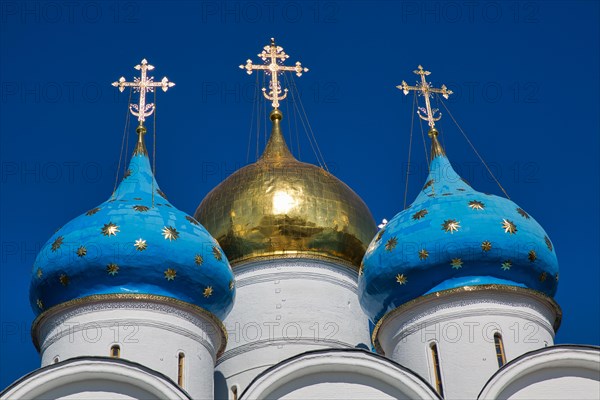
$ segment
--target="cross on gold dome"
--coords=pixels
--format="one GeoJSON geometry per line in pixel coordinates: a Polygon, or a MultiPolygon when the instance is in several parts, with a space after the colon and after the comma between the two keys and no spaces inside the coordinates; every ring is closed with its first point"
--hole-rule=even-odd
{"type": "Polygon", "coordinates": [[[274,38],[271,38],[271,44],[264,47],[263,51],[258,56],[267,64],[263,65],[254,65],[249,58],[245,65],[240,65],[240,69],[245,69],[248,74],[252,74],[253,70],[265,70],[267,74],[271,74],[271,79],[269,85],[269,93],[266,88],[261,89],[265,98],[272,101],[273,108],[277,109],[279,106],[279,100],[285,99],[287,95],[288,89],[284,89],[282,94],[281,84],[278,79],[278,74],[284,71],[291,71],[295,72],[297,76],[301,76],[303,72],[308,72],[308,68],[302,67],[300,62],[296,62],[295,66],[284,66],[283,63],[289,56],[284,52],[282,47],[276,45],[274,38]]]}
{"type": "Polygon", "coordinates": [[[155,103],[150,103],[146,104],[146,92],[154,92],[154,87],[160,87],[165,92],[176,84],[169,81],[167,77],[163,77],[160,82],[154,82],[154,77],[147,77],[147,71],[153,70],[155,66],[148,64],[147,60],[143,59],[140,64],[136,65],[134,69],[141,71],[141,77],[135,77],[133,82],[126,82],[126,78],[122,77],[117,81],[112,83],[112,86],[118,87],[120,92],[124,91],[125,87],[133,87],[134,91],[140,93],[139,104],[130,104],[129,107],[131,113],[138,118],[139,124],[142,125],[145,120],[145,117],[152,115],[155,110],[155,103]]]}
{"type": "Polygon", "coordinates": [[[417,112],[420,118],[428,122],[430,130],[435,130],[435,121],[440,120],[441,114],[438,109],[431,109],[430,99],[433,93],[440,93],[444,98],[448,99],[449,95],[453,94],[452,90],[448,90],[446,86],[442,85],[440,89],[432,88],[430,83],[426,81],[426,76],[431,74],[430,72],[423,69],[422,65],[418,65],[418,70],[412,71],[421,77],[421,83],[417,82],[417,86],[411,86],[402,80],[402,84],[397,86],[397,88],[403,90],[403,92],[406,96],[411,90],[418,91],[425,99],[425,108],[419,106],[417,112]]]}

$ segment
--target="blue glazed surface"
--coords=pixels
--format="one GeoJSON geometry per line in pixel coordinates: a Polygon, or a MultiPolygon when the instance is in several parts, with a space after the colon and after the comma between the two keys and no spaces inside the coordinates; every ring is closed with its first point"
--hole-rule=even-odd
{"type": "Polygon", "coordinates": [[[408,301],[423,295],[443,290],[473,285],[500,284],[534,289],[550,296],[556,293],[558,278],[558,263],[555,251],[543,228],[527,213],[522,215],[518,206],[508,199],[475,191],[456,173],[445,155],[439,155],[432,160],[426,184],[412,205],[395,216],[371,242],[364,257],[362,273],[359,277],[359,293],[361,305],[375,323],[388,312],[408,301]],[[460,225],[457,231],[447,232],[443,227],[444,222],[453,219],[460,225]],[[513,234],[505,232],[504,220],[512,222],[518,230],[513,234]],[[483,210],[469,207],[469,201],[483,202],[483,210]],[[485,252],[481,244],[485,241],[491,242],[491,249],[485,252]],[[421,260],[418,252],[423,249],[427,250],[428,256],[421,260]],[[422,209],[428,212],[420,218],[412,218],[422,209]],[[451,262],[460,258],[461,267],[453,267],[451,262]],[[393,247],[394,237],[397,244],[393,247]],[[536,252],[532,258],[531,251],[536,252]]]}
{"type": "Polygon", "coordinates": [[[203,227],[190,216],[173,207],[161,192],[152,173],[148,156],[142,153],[133,155],[126,176],[108,201],[71,221],[55,232],[41,250],[34,264],[29,299],[36,315],[51,307],[67,301],[92,295],[111,294],[145,294],[166,296],[196,305],[212,313],[222,320],[232,308],[235,295],[234,276],[226,257],[217,243],[203,227]],[[174,227],[178,234],[177,239],[167,240],[162,232],[165,227],[174,227]],[[102,228],[108,223],[116,224],[118,231],[115,235],[103,235],[102,228]],[[146,240],[147,248],[141,252],[133,245],[140,239],[146,240]],[[110,274],[108,268],[109,264],[117,264],[118,272],[110,274]],[[83,245],[88,252],[81,258],[76,252],[83,245]],[[63,238],[62,244],[53,251],[52,246],[59,237],[63,238]],[[176,272],[173,279],[167,279],[169,269],[176,272]],[[147,210],[138,212],[133,206],[146,206],[147,210]]]}

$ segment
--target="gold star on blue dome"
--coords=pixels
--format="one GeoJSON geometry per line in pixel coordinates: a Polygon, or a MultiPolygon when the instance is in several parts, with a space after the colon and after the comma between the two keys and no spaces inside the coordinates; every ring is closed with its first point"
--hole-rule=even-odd
{"type": "Polygon", "coordinates": [[[147,243],[145,239],[140,238],[135,241],[134,246],[138,251],[144,251],[147,247],[147,243]]]}
{"type": "Polygon", "coordinates": [[[397,238],[394,236],[387,241],[385,245],[385,249],[388,251],[392,251],[396,246],[398,242],[397,238]]]}
{"type": "Polygon", "coordinates": [[[82,245],[76,250],[76,254],[80,257],[83,257],[87,255],[87,251],[86,247],[82,245]]]}
{"type": "Polygon", "coordinates": [[[502,228],[504,229],[505,233],[514,234],[517,232],[517,227],[512,221],[505,219],[503,219],[502,224],[502,228]]]}
{"type": "Polygon", "coordinates": [[[162,197],[166,200],[167,198],[165,194],[160,189],[156,189],[156,192],[162,197]]]}
{"type": "Polygon", "coordinates": [[[478,210],[483,210],[485,206],[483,202],[475,200],[471,200],[473,201],[469,201],[468,205],[471,209],[478,210]]]}
{"type": "Polygon", "coordinates": [[[177,273],[175,272],[177,271],[171,268],[168,268],[164,273],[165,279],[168,279],[166,280],[171,281],[175,279],[177,273]]]}
{"type": "Polygon", "coordinates": [[[174,227],[170,226],[165,226],[162,231],[163,237],[164,235],[165,240],[170,240],[168,241],[177,240],[179,237],[179,233],[174,227]]]}
{"type": "Polygon", "coordinates": [[[547,237],[549,236],[545,236],[544,239],[547,246],[550,251],[552,251],[553,247],[551,242],[549,238],[547,237]]]}
{"type": "Polygon", "coordinates": [[[213,246],[212,249],[213,254],[216,260],[220,261],[221,259],[222,261],[222,255],[219,249],[215,246],[213,246]]]}
{"type": "Polygon", "coordinates": [[[452,269],[458,269],[462,268],[463,264],[463,261],[460,259],[462,258],[455,258],[451,260],[451,265],[452,269]]]}
{"type": "Polygon", "coordinates": [[[450,220],[445,220],[443,224],[442,225],[442,229],[453,234],[453,233],[458,231],[461,227],[460,225],[460,221],[458,221],[454,219],[448,219],[450,220]]]}
{"type": "Polygon", "coordinates": [[[114,276],[118,274],[119,269],[118,265],[114,263],[111,263],[107,265],[106,269],[108,274],[112,276],[114,276]]]}
{"type": "Polygon", "coordinates": [[[491,242],[486,240],[487,241],[483,241],[481,245],[481,249],[485,252],[487,252],[491,250],[492,246],[491,242]]]}
{"type": "Polygon", "coordinates": [[[530,250],[528,254],[528,258],[530,262],[535,262],[537,258],[537,255],[535,251],[534,250],[530,250]]]}
{"type": "Polygon", "coordinates": [[[105,236],[116,236],[116,234],[121,230],[117,229],[120,228],[115,224],[111,222],[104,224],[104,225],[101,229],[102,234],[105,236]]]}
{"type": "Polygon", "coordinates": [[[530,219],[530,217],[527,212],[526,212],[521,208],[516,208],[517,211],[522,217],[526,219],[530,219]]]}
{"type": "Polygon", "coordinates": [[[429,212],[425,209],[423,209],[413,214],[412,219],[415,220],[419,220],[426,216],[428,213],[429,212]]]}
{"type": "Polygon", "coordinates": [[[396,277],[396,282],[400,284],[401,285],[405,285],[407,282],[407,277],[403,274],[398,274],[396,277]]]}
{"type": "Polygon", "coordinates": [[[65,274],[61,274],[59,278],[60,283],[64,286],[67,286],[69,283],[69,279],[67,275],[65,274]]]}
{"type": "Polygon", "coordinates": [[[63,243],[64,239],[62,236],[58,236],[52,244],[51,246],[51,250],[54,252],[60,248],[63,243]]]}

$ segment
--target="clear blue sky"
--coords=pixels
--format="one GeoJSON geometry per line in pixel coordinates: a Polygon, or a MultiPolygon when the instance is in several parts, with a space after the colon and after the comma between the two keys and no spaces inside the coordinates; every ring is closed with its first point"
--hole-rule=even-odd
{"type": "MultiPolygon", "coordinates": [[[[331,171],[363,197],[376,219],[389,218],[402,209],[411,118],[411,99],[395,88],[403,79],[412,84],[417,77],[411,73],[420,63],[433,73],[429,78],[437,86],[444,83],[456,92],[447,104],[484,159],[490,164],[513,200],[542,223],[555,245],[561,268],[557,298],[565,315],[556,342],[600,344],[599,311],[599,93],[599,6],[595,1],[569,2],[356,2],[215,2],[26,2],[4,1],[0,3],[1,261],[1,327],[0,388],[40,365],[28,332],[33,318],[28,302],[30,272],[37,250],[55,230],[74,217],[106,200],[112,191],[124,125],[127,97],[109,85],[124,74],[130,80],[136,72],[132,67],[145,57],[156,66],[155,77],[167,76],[178,85],[165,94],[159,93],[158,107],[157,180],[174,205],[191,214],[208,191],[247,160],[255,78],[237,68],[249,58],[258,63],[256,55],[273,35],[291,56],[311,69],[297,80],[310,123],[331,171]]],[[[447,152],[455,167],[477,190],[502,195],[449,117],[445,115],[440,124],[447,152]]],[[[416,125],[408,197],[410,203],[425,180],[426,166],[419,129],[416,125]]],[[[305,135],[300,131],[300,160],[316,162],[305,135]]]]}

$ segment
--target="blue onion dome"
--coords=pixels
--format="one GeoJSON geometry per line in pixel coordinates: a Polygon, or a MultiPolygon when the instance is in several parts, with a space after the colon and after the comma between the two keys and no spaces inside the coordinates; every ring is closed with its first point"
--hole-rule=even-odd
{"type": "Polygon", "coordinates": [[[178,300],[198,306],[222,320],[232,308],[235,295],[234,277],[227,259],[218,244],[194,218],[173,207],[159,187],[153,175],[143,138],[146,129],[142,125],[138,129],[139,139],[127,170],[122,181],[107,201],[77,217],[56,231],[42,248],[34,263],[30,292],[30,299],[34,312],[38,314],[54,306],[76,299],[97,295],[128,294],[162,296],[178,300]]]}
{"type": "Polygon", "coordinates": [[[455,172],[437,139],[436,129],[429,132],[432,139],[432,156],[429,175],[420,193],[410,206],[393,217],[385,227],[379,231],[367,249],[359,277],[359,291],[361,306],[375,323],[393,309],[413,299],[431,293],[467,286],[496,284],[532,289],[552,297],[556,292],[558,280],[558,261],[551,241],[545,231],[532,216],[509,199],[476,191],[455,172]]]}

